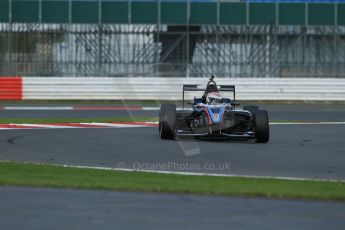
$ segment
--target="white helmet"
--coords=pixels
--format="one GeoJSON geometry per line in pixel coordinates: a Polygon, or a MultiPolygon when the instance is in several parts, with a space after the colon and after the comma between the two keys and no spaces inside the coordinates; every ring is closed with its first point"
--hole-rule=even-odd
{"type": "Polygon", "coordinates": [[[211,92],[207,94],[206,98],[206,102],[209,104],[218,104],[223,102],[223,99],[219,93],[220,92],[211,92]]]}

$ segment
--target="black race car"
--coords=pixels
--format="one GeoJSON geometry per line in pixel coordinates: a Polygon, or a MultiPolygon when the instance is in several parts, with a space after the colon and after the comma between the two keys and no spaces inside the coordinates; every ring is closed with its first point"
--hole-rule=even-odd
{"type": "Polygon", "coordinates": [[[188,136],[199,137],[217,137],[238,138],[255,139],[260,143],[265,143],[269,141],[269,130],[268,113],[264,110],[260,110],[258,106],[244,106],[243,109],[235,109],[240,104],[235,101],[235,85],[217,85],[212,75],[205,89],[199,85],[183,85],[183,109],[185,102],[185,91],[204,91],[203,95],[199,98],[195,97],[192,106],[192,110],[184,110],[186,109],[176,110],[176,104],[163,104],[160,109],[159,116],[159,134],[162,139],[174,139],[177,137],[184,137],[188,136]],[[233,98],[226,98],[221,95],[221,92],[232,92],[233,98]]]}

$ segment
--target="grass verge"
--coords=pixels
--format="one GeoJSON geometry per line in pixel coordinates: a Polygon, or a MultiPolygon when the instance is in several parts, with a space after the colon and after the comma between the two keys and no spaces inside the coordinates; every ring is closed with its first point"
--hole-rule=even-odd
{"type": "Polygon", "coordinates": [[[139,172],[127,172],[92,169],[81,169],[56,166],[21,163],[5,162],[0,162],[0,185],[43,187],[74,188],[81,189],[95,189],[125,191],[159,192],[174,193],[182,193],[206,195],[225,195],[249,197],[281,198],[298,199],[331,200],[345,201],[345,182],[307,181],[298,181],[271,179],[261,179],[234,177],[192,176],[139,172]]]}
{"type": "Polygon", "coordinates": [[[115,117],[93,118],[0,118],[0,124],[8,124],[12,123],[17,124],[21,124],[25,123],[30,124],[35,124],[54,123],[81,123],[86,122],[84,123],[91,122],[149,122],[158,121],[158,117],[145,116],[141,117],[131,117],[127,116],[129,117],[115,117]]]}

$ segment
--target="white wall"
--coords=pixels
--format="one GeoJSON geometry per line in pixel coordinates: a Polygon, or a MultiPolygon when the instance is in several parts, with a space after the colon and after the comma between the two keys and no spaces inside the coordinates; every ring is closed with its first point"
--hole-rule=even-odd
{"type": "MultiPolygon", "coordinates": [[[[86,99],[90,100],[97,99],[101,100],[118,99],[147,99],[154,100],[158,99],[171,100],[182,100],[182,84],[206,84],[209,79],[203,78],[112,78],[89,77],[85,78],[52,77],[23,77],[23,100],[33,100],[38,99],[42,100],[59,99],[86,99]]],[[[217,84],[232,84],[236,86],[236,95],[238,100],[316,100],[339,101],[345,101],[345,79],[317,78],[216,78],[217,84]]],[[[190,97],[201,94],[193,92],[190,97]]]]}

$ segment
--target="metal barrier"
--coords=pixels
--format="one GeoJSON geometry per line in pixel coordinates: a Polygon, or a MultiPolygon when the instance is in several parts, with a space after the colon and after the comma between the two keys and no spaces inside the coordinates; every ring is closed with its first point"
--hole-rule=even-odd
{"type": "Polygon", "coordinates": [[[13,77],[9,76],[11,77],[0,77],[0,100],[22,100],[22,81],[21,77],[13,77]]]}
{"type": "MultiPolygon", "coordinates": [[[[83,78],[53,77],[49,78],[35,77],[23,77],[23,100],[71,100],[75,99],[82,100],[138,100],[182,100],[182,84],[199,84],[204,85],[208,79],[192,78],[146,78],[141,77],[131,78],[124,77],[120,78],[91,77],[83,78]]],[[[238,100],[305,100],[320,101],[324,100],[331,101],[345,101],[345,79],[317,78],[232,78],[217,78],[217,84],[232,84],[236,85],[236,95],[238,100]]],[[[198,95],[192,94],[188,94],[185,96],[191,98],[198,95]]]]}

